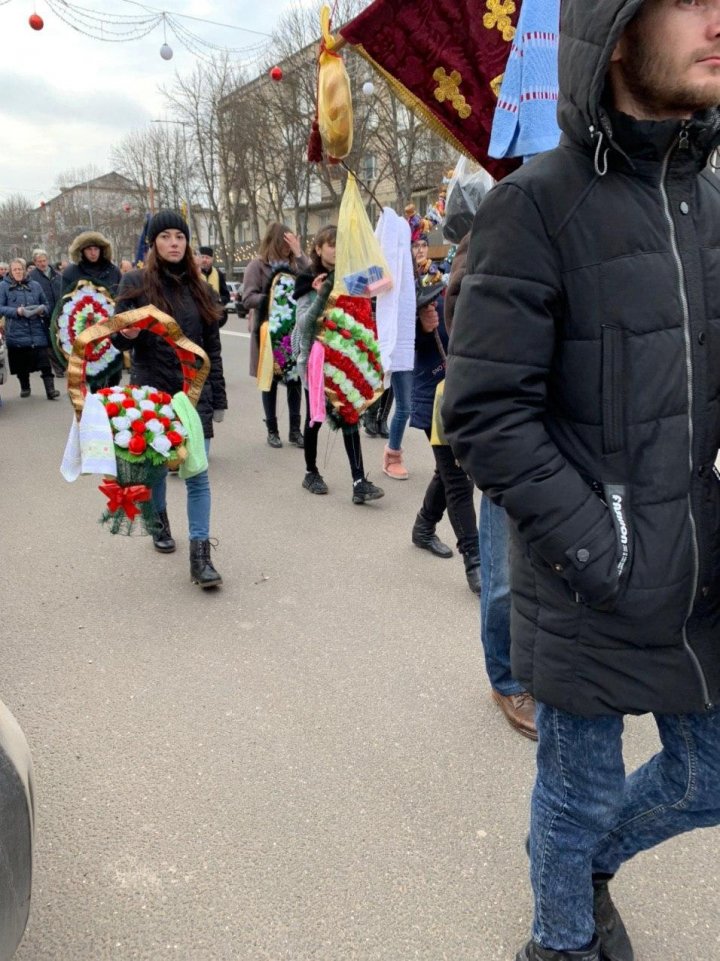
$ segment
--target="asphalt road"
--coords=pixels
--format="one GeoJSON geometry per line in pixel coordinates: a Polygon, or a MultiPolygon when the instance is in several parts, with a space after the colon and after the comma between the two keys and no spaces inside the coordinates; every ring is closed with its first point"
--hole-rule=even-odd
{"type": "MultiPolygon", "coordinates": [[[[354,506],[342,442],[325,427],[321,433],[320,463],[332,493],[317,498],[302,490],[303,457],[295,447],[274,451],[265,445],[260,399],[247,371],[248,342],[234,318],[223,341],[231,410],[218,429],[211,456],[215,561],[226,582],[221,591],[204,593],[189,584],[183,482],[169,481],[169,512],[181,548],[172,556],[157,556],[147,538],[114,538],[96,524],[103,505],[95,477],[67,484],[57,471],[72,417],[68,401],[47,403],[35,374],[31,399],[20,401],[15,380],[0,389],[1,620],[4,641],[1,696],[22,724],[33,750],[37,796],[36,863],[31,919],[17,961],[91,961],[174,958],[185,961],[508,961],[527,936],[532,912],[524,851],[534,746],[510,730],[490,700],[478,639],[477,601],[466,587],[461,559],[438,560],[410,545],[410,528],[431,472],[431,454],[418,431],[407,432],[408,483],[382,482],[380,440],[363,441],[367,468],[388,493],[380,503],[354,506]]],[[[676,839],[630,864],[613,887],[641,961],[720,960],[718,830],[676,839]]],[[[657,748],[652,721],[640,718],[627,724],[626,753],[631,768],[657,748]]],[[[452,543],[449,524],[440,533],[452,543]]]]}

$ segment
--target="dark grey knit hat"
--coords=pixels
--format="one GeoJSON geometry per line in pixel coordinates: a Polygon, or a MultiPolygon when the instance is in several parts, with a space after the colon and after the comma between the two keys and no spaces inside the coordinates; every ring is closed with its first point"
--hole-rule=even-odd
{"type": "Polygon", "coordinates": [[[147,229],[147,240],[148,244],[152,244],[160,232],[165,230],[176,229],[181,231],[189,242],[189,228],[187,223],[183,217],[176,211],[166,209],[160,211],[152,217],[147,229]]]}

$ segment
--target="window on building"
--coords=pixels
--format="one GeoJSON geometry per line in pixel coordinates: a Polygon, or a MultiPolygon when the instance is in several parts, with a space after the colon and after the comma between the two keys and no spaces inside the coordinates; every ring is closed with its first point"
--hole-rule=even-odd
{"type": "Polygon", "coordinates": [[[367,154],[361,159],[360,168],[360,178],[366,181],[371,181],[377,179],[377,157],[372,154],[367,154]]]}

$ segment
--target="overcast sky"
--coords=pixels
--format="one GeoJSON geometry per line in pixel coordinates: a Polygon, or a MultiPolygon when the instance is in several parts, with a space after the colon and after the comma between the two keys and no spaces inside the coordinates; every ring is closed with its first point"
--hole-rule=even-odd
{"type": "MultiPolygon", "coordinates": [[[[146,126],[154,118],[163,116],[164,109],[158,86],[171,83],[176,72],[192,72],[197,60],[170,34],[167,39],[175,54],[168,63],[158,55],[164,37],[160,26],[143,39],[126,42],[105,42],[82,35],[62,22],[42,0],[35,7],[46,23],[42,31],[32,31],[27,22],[33,6],[23,0],[11,0],[0,7],[0,35],[3,41],[0,62],[0,200],[19,192],[36,202],[55,196],[57,176],[70,169],[94,164],[104,172],[110,171],[109,150],[130,131],[146,126]]],[[[283,11],[290,9],[297,0],[167,0],[152,0],[150,6],[173,13],[182,13],[271,33],[283,11]]],[[[211,43],[246,49],[264,38],[242,32],[185,20],[184,26],[211,43]]],[[[78,5],[95,12],[135,15],[143,11],[123,0],[77,0],[78,5]]]]}

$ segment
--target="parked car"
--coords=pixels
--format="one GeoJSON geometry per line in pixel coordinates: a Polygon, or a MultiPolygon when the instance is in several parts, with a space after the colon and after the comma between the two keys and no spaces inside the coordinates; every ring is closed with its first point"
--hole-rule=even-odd
{"type": "Polygon", "coordinates": [[[243,286],[242,282],[234,281],[228,281],[227,285],[230,292],[230,301],[226,306],[226,311],[235,313],[239,318],[248,315],[242,303],[243,286]]]}

